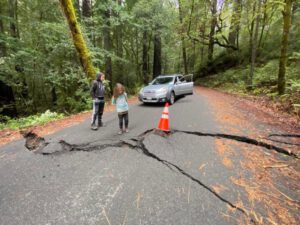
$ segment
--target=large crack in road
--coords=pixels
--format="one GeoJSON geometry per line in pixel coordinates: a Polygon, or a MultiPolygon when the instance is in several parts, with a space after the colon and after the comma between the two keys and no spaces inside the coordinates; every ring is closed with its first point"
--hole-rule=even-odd
{"type": "Polygon", "coordinates": [[[300,157],[295,153],[291,151],[274,145],[261,141],[251,138],[244,136],[233,135],[229,134],[219,133],[206,133],[195,131],[190,131],[174,130],[173,133],[179,132],[180,133],[184,133],[199,136],[204,136],[227,139],[245,143],[252,145],[258,146],[268,150],[276,151],[276,152],[295,158],[300,159],[300,157]]]}
{"type": "MultiPolygon", "coordinates": [[[[191,135],[199,136],[204,137],[210,137],[226,139],[232,140],[256,146],[263,147],[260,149],[265,149],[270,151],[274,151],[276,152],[293,158],[300,159],[298,155],[290,150],[281,147],[248,137],[222,133],[206,133],[198,131],[173,130],[169,133],[159,132],[155,129],[149,129],[139,135],[135,138],[129,139],[133,142],[137,142],[145,137],[150,133],[154,133],[164,137],[177,133],[183,133],[191,135]]],[[[60,153],[75,151],[86,151],[103,150],[109,147],[121,147],[128,144],[127,142],[122,140],[111,143],[107,143],[99,145],[90,145],[90,143],[86,143],[77,145],[68,143],[63,140],[58,141],[62,147],[62,150],[56,151],[50,153],[41,151],[50,143],[45,141],[44,137],[41,137],[30,131],[26,133],[21,133],[26,140],[25,146],[28,150],[47,155],[62,154],[60,153]]],[[[294,138],[298,138],[298,135],[293,135],[294,138]]]]}
{"type": "Polygon", "coordinates": [[[62,154],[67,152],[80,151],[102,151],[107,149],[110,147],[115,147],[120,148],[127,147],[141,153],[146,156],[151,158],[157,161],[165,166],[174,172],[177,172],[184,176],[195,183],[208,191],[214,196],[221,201],[245,215],[253,224],[257,224],[255,218],[252,218],[246,210],[238,206],[226,199],[200,180],[194,177],[190,174],[177,165],[161,158],[155,154],[149,151],[149,149],[145,146],[144,141],[148,134],[153,134],[158,135],[165,138],[176,133],[183,133],[191,135],[228,139],[253,145],[262,147],[265,149],[275,151],[282,154],[295,158],[300,159],[295,153],[280,147],[257,140],[247,137],[228,134],[218,133],[205,133],[197,131],[192,131],[174,130],[170,133],[166,133],[153,129],[149,129],[136,137],[128,140],[120,140],[112,143],[108,143],[95,145],[90,145],[90,143],[81,144],[77,145],[75,144],[71,144],[61,139],[58,143],[61,145],[61,150],[50,152],[44,152],[43,150],[49,143],[45,141],[45,139],[31,132],[26,133],[24,136],[26,139],[26,147],[30,150],[35,150],[35,153],[46,155],[57,155],[62,154]]]}

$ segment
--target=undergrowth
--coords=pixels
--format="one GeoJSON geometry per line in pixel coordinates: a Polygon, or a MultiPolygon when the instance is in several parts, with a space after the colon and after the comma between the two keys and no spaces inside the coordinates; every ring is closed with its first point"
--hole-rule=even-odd
{"type": "Polygon", "coordinates": [[[198,79],[195,84],[215,88],[224,91],[241,95],[263,97],[263,98],[271,101],[281,110],[300,117],[300,64],[297,60],[290,62],[286,68],[286,93],[283,95],[278,95],[277,88],[278,60],[272,60],[265,64],[255,68],[253,80],[253,88],[251,91],[247,90],[247,77],[249,73],[249,66],[243,67],[236,67],[217,74],[198,79]]]}
{"type": "Polygon", "coordinates": [[[12,119],[6,116],[1,116],[1,121],[4,121],[0,123],[0,130],[7,129],[17,129],[24,128],[36,125],[42,125],[52,121],[64,118],[64,114],[53,112],[52,112],[49,110],[48,110],[44,112],[44,113],[16,119],[12,119]]]}

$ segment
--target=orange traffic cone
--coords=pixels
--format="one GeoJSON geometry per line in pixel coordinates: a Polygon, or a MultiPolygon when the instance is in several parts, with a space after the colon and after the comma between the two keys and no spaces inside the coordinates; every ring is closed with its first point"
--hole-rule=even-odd
{"type": "Polygon", "coordinates": [[[167,132],[171,131],[169,129],[169,112],[168,108],[169,106],[168,101],[165,105],[161,118],[158,125],[158,130],[161,130],[167,132]]]}

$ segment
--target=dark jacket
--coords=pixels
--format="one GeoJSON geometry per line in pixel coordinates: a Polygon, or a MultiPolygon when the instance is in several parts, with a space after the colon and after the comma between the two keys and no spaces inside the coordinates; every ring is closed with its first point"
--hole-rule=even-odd
{"type": "Polygon", "coordinates": [[[101,74],[97,74],[97,79],[92,82],[91,91],[91,95],[93,99],[98,98],[104,98],[105,91],[105,87],[101,80],[100,81],[101,74]]]}

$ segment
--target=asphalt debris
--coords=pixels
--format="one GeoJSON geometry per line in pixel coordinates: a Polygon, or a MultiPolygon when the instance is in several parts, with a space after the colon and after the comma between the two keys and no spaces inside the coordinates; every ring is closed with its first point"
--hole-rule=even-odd
{"type": "Polygon", "coordinates": [[[48,144],[43,137],[41,137],[36,134],[32,131],[31,130],[29,131],[20,131],[21,135],[26,139],[25,146],[28,150],[32,151],[43,148],[48,144]]]}

